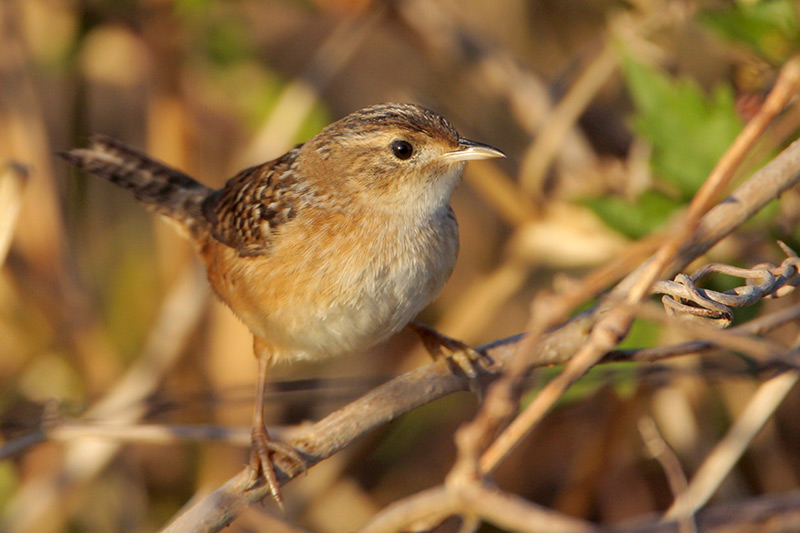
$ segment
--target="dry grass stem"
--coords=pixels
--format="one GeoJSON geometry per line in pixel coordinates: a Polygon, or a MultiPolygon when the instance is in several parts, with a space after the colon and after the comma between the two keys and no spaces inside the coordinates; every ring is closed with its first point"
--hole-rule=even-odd
{"type": "Polygon", "coordinates": [[[543,186],[547,172],[560,151],[568,134],[595,96],[617,69],[619,64],[618,54],[611,41],[607,40],[596,57],[593,58],[571,87],[569,91],[553,110],[543,128],[539,131],[533,144],[526,152],[521,163],[520,178],[523,189],[535,198],[542,198],[544,193],[543,186]]]}
{"type": "MultiPolygon", "coordinates": [[[[687,479],[676,453],[665,440],[652,417],[646,416],[639,419],[638,428],[646,447],[649,452],[660,464],[665,474],[673,495],[677,496],[685,491],[687,486],[687,479]]],[[[697,533],[697,528],[692,517],[686,517],[679,522],[680,533],[697,533]]]]}
{"type": "MultiPolygon", "coordinates": [[[[167,295],[142,355],[111,392],[87,411],[85,418],[90,419],[101,419],[120,424],[128,424],[139,419],[145,413],[144,400],[157,386],[167,370],[176,362],[187,339],[201,318],[208,293],[203,275],[193,264],[191,269],[167,295]]],[[[23,486],[4,511],[0,529],[15,531],[30,530],[39,518],[46,515],[52,507],[60,503],[65,491],[96,476],[108,463],[120,447],[120,443],[94,438],[88,438],[68,443],[64,451],[63,467],[58,474],[58,482],[54,479],[47,484],[35,479],[23,486]]]]}
{"type": "MultiPolygon", "coordinates": [[[[0,449],[0,459],[12,456],[37,443],[47,440],[61,442],[80,441],[86,439],[100,439],[121,443],[158,444],[162,445],[196,441],[201,442],[216,441],[239,447],[246,448],[251,445],[251,437],[250,428],[242,427],[229,428],[216,425],[175,425],[93,422],[55,420],[38,431],[5,443],[0,449]]],[[[302,431],[302,427],[292,427],[270,426],[270,434],[281,440],[289,440],[298,436],[302,431]]]]}
{"type": "Polygon", "coordinates": [[[587,532],[595,530],[590,524],[541,507],[509,494],[475,485],[468,485],[455,489],[451,487],[438,487],[421,492],[390,505],[361,529],[358,533],[390,533],[405,530],[411,525],[420,522],[438,521],[452,514],[467,514],[505,530],[529,533],[545,531],[556,533],[561,532],[587,532]]]}
{"type": "Polygon", "coordinates": [[[464,175],[464,181],[477,191],[486,202],[511,226],[519,226],[536,219],[537,215],[537,208],[527,195],[521,194],[516,184],[495,164],[488,161],[475,161],[465,168],[464,175]]]}
{"type": "MultiPolygon", "coordinates": [[[[521,127],[531,135],[537,135],[544,126],[554,107],[547,88],[541,78],[520,66],[510,54],[497,50],[457,23],[458,10],[452,3],[449,10],[436,3],[414,0],[397,4],[397,8],[407,25],[418,34],[433,56],[444,62],[460,64],[463,69],[478,69],[479,79],[475,89],[484,92],[491,91],[508,101],[512,115],[521,127]]],[[[597,161],[597,157],[585,135],[578,128],[572,127],[560,146],[559,161],[572,168],[592,168],[597,161]]]]}
{"type": "Polygon", "coordinates": [[[690,482],[687,489],[680,494],[664,516],[664,520],[678,520],[692,515],[705,505],[741,457],[751,442],[797,382],[799,374],[795,371],[787,371],[769,380],[762,384],[734,424],[707,457],[690,482]]]}
{"type": "Polygon", "coordinates": [[[27,168],[18,163],[11,162],[6,164],[5,168],[0,171],[0,267],[4,263],[13,237],[20,209],[28,175],[27,168]]]}
{"type": "Polygon", "coordinates": [[[321,91],[325,89],[331,80],[346,64],[382,17],[385,11],[384,7],[380,6],[370,10],[363,16],[345,18],[319,48],[301,76],[293,80],[284,87],[274,106],[273,110],[258,130],[241,156],[237,158],[237,168],[244,167],[263,162],[266,157],[274,157],[289,149],[295,141],[297,133],[317,102],[321,91]]]}

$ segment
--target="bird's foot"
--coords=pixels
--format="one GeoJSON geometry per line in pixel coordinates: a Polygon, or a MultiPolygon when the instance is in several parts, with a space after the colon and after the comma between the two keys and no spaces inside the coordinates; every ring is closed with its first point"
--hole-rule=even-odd
{"type": "Polygon", "coordinates": [[[284,502],[281,494],[280,487],[274,468],[274,460],[276,456],[285,456],[292,466],[292,470],[299,470],[304,473],[307,468],[306,462],[296,449],[285,443],[272,440],[264,427],[254,426],[251,433],[252,441],[249,467],[250,471],[250,476],[246,490],[251,490],[261,485],[262,480],[266,483],[274,500],[283,512],[284,510],[284,502]]]}
{"type": "Polygon", "coordinates": [[[435,360],[444,359],[451,361],[467,376],[471,379],[477,378],[480,370],[489,370],[493,362],[489,356],[476,350],[463,342],[445,335],[429,327],[413,321],[409,326],[419,337],[426,349],[435,360]]]}

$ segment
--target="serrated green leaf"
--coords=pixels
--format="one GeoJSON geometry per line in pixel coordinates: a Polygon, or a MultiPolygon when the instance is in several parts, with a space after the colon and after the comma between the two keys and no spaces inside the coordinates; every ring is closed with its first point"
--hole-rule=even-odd
{"type": "Polygon", "coordinates": [[[647,139],[653,145],[652,166],[657,176],[676,186],[687,201],[694,194],[741,129],[742,123],[735,110],[733,94],[730,88],[721,85],[709,97],[691,80],[673,79],[660,70],[640,63],[629,57],[625,57],[623,63],[626,82],[636,108],[633,124],[638,133],[647,139]]]}

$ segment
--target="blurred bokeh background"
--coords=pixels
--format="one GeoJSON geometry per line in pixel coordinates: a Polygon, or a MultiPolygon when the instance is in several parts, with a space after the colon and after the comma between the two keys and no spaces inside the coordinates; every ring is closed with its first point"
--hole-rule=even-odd
{"type": "MultiPolygon", "coordinates": [[[[762,102],[781,65],[800,50],[798,5],[795,1],[545,0],[1,0],[0,10],[0,358],[0,529],[11,531],[151,531],[160,528],[196,492],[215,488],[245,465],[256,367],[247,330],[209,293],[190,247],[168,226],[115,186],[72,172],[54,153],[83,143],[90,132],[110,134],[216,187],[244,166],[274,158],[350,111],[381,101],[415,101],[448,116],[464,136],[498,146],[510,156],[504,161],[471,163],[452,201],[461,227],[461,255],[449,284],[420,320],[475,345],[522,331],[537,290],[559,290],[619,256],[645,257],[648,237],[680,213],[723,151],[762,102]],[[156,424],[231,429],[231,434],[167,441],[146,432],[156,424]],[[116,430],[112,438],[94,439],[89,422],[116,430]]],[[[637,420],[651,415],[689,474],[734,419],[759,382],[729,355],[713,359],[689,357],[657,366],[608,365],[589,374],[496,474],[498,485],[548,507],[586,519],[614,523],[666,509],[673,499],[663,472],[645,449],[637,420]]],[[[476,411],[476,399],[465,392],[434,402],[375,432],[285,488],[288,519],[315,532],[351,531],[393,500],[440,483],[453,463],[453,430],[476,411]]],[[[316,420],[391,376],[427,361],[415,337],[403,333],[381,346],[348,359],[276,369],[267,412],[268,425],[281,426],[316,420]]],[[[721,501],[793,489],[800,483],[800,391],[794,390],[717,494],[721,501]]],[[[711,252],[710,259],[744,266],[781,259],[776,238],[796,246],[799,196],[793,191],[711,252]]],[[[796,136],[800,119],[796,106],[781,116],[743,166],[744,178],[796,136]]],[[[679,333],[638,321],[626,346],[645,346],[682,340],[679,333]]],[[[247,510],[230,530],[264,531],[259,515],[275,508],[247,510]]],[[[553,374],[544,371],[531,379],[531,395],[553,374]]],[[[774,334],[790,341],[799,329],[792,325],[774,334]]],[[[791,303],[791,297],[770,304],[772,310],[791,303]]],[[[741,311],[740,322],[763,309],[741,311]]]]}

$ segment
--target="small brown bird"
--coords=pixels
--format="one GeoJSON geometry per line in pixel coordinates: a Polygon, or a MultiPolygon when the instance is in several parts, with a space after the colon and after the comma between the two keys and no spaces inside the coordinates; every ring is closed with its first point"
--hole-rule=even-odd
{"type": "MultiPolygon", "coordinates": [[[[132,191],[135,196],[158,212],[178,222],[198,247],[214,291],[251,330],[258,364],[257,400],[252,429],[251,487],[264,477],[276,502],[282,504],[271,455],[284,455],[303,469],[306,463],[294,448],[270,439],[263,421],[263,398],[268,366],[281,361],[315,360],[363,350],[401,330],[438,294],[454,266],[458,249],[458,227],[449,201],[467,160],[505,157],[500,150],[461,137],[448,121],[436,113],[413,104],[380,104],[357,111],[323,129],[319,134],[275,160],[241,171],[217,191],[108,137],[93,136],[89,147],[60,154],[70,163],[132,191]]],[[[471,376],[480,356],[467,346],[423,326],[411,324],[431,353],[449,356],[471,376]]]]}

